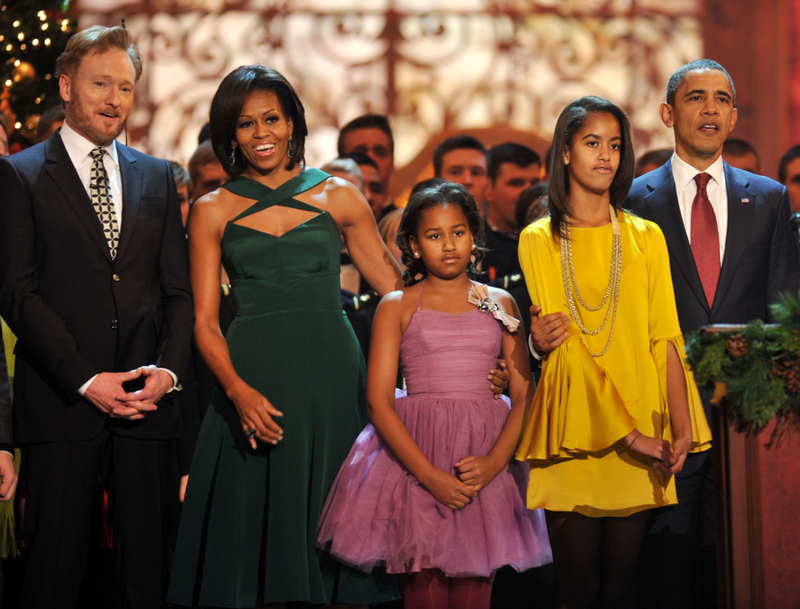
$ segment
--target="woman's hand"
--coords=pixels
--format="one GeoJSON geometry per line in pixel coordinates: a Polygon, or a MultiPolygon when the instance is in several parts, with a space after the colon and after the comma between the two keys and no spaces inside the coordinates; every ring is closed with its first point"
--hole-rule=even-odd
{"type": "Polygon", "coordinates": [[[483,457],[477,456],[469,456],[458,461],[455,465],[458,479],[462,482],[468,485],[477,493],[491,481],[503,467],[497,467],[497,464],[488,456],[483,457]]]}
{"type": "Polygon", "coordinates": [[[510,378],[510,374],[506,361],[502,359],[498,359],[498,364],[496,369],[490,369],[488,379],[491,384],[491,389],[494,394],[494,399],[499,399],[509,384],[510,378]]]}
{"type": "Polygon", "coordinates": [[[440,502],[446,506],[454,510],[460,510],[470,503],[472,499],[477,495],[476,491],[453,476],[437,469],[433,471],[428,480],[423,484],[432,495],[440,502]]]}
{"type": "Polygon", "coordinates": [[[690,448],[691,442],[689,439],[677,439],[672,446],[672,453],[669,459],[665,462],[660,462],[657,466],[654,463],[654,469],[664,475],[672,475],[681,471],[690,448]]]}
{"type": "Polygon", "coordinates": [[[626,436],[625,440],[629,450],[648,456],[655,460],[659,461],[663,464],[667,464],[672,454],[672,448],[669,442],[665,440],[651,437],[635,430],[628,435],[632,437],[632,440],[626,436]]]}
{"type": "Polygon", "coordinates": [[[274,445],[283,438],[283,431],[272,418],[283,416],[281,412],[277,411],[267,399],[257,391],[246,384],[242,383],[241,387],[229,392],[228,396],[234,404],[238,412],[243,431],[250,428],[255,430],[255,436],[248,439],[253,450],[257,447],[255,438],[274,445]]]}

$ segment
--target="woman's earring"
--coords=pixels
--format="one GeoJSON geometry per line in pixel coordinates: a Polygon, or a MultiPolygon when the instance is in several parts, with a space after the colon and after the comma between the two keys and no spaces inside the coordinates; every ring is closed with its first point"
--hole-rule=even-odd
{"type": "Polygon", "coordinates": [[[473,243],[471,247],[471,250],[475,250],[475,246],[476,247],[474,243],[473,243]]]}
{"type": "Polygon", "coordinates": [[[237,146],[237,142],[233,142],[232,145],[232,150],[230,156],[228,160],[229,165],[233,166],[236,162],[235,153],[237,146]]]}
{"type": "Polygon", "coordinates": [[[292,136],[290,135],[288,139],[288,149],[287,154],[290,159],[294,156],[295,152],[292,146],[292,136]]]}
{"type": "Polygon", "coordinates": [[[419,258],[420,256],[419,252],[414,252],[414,258],[419,258]]]}

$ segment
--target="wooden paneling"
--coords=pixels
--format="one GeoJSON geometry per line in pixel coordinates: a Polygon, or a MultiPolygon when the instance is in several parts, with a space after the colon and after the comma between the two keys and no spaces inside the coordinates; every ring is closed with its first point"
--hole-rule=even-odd
{"type": "Polygon", "coordinates": [[[750,142],[759,152],[763,174],[777,179],[777,166],[781,155],[790,147],[800,141],[800,128],[794,108],[793,93],[800,107],[800,89],[795,94],[794,89],[800,85],[793,82],[797,49],[796,21],[800,4],[799,0],[705,0],[702,21],[705,56],[722,64],[731,74],[737,91],[738,123],[732,135],[750,142]]]}

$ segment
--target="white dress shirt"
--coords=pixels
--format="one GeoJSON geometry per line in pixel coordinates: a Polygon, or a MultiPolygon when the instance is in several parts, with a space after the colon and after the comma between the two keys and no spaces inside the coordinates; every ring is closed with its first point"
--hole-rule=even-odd
{"type": "Polygon", "coordinates": [[[728,210],[728,203],[722,155],[715,162],[703,172],[699,171],[678,157],[677,153],[673,153],[671,163],[680,213],[682,217],[687,237],[691,244],[691,225],[692,205],[697,192],[697,185],[694,178],[699,173],[706,173],[711,176],[706,189],[709,200],[716,216],[720,250],[720,262],[724,259],[727,232],[728,210]]]}
{"type": "MultiPolygon", "coordinates": [[[[65,121],[60,130],[60,136],[72,163],[76,170],[80,179],[90,198],[91,168],[93,160],[89,153],[98,146],[76,131],[65,121]]],[[[121,178],[116,141],[112,141],[110,145],[104,147],[105,153],[103,157],[103,161],[109,181],[110,193],[114,206],[120,234],[122,230],[122,208],[123,204],[121,178]]],[[[165,368],[158,368],[169,374],[173,380],[173,386],[168,392],[181,389],[176,375],[171,371],[165,368]]],[[[88,380],[77,390],[82,397],[88,388],[98,375],[95,375],[88,380]]]]}

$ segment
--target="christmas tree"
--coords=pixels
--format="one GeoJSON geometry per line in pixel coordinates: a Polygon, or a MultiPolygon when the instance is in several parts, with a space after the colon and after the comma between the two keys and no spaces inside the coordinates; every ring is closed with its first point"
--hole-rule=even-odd
{"type": "Polygon", "coordinates": [[[68,14],[69,0],[0,0],[0,83],[2,87],[0,109],[7,115],[9,130],[17,130],[32,139],[42,111],[60,103],[57,80],[55,76],[55,62],[78,25],[76,19],[68,14]]]}

